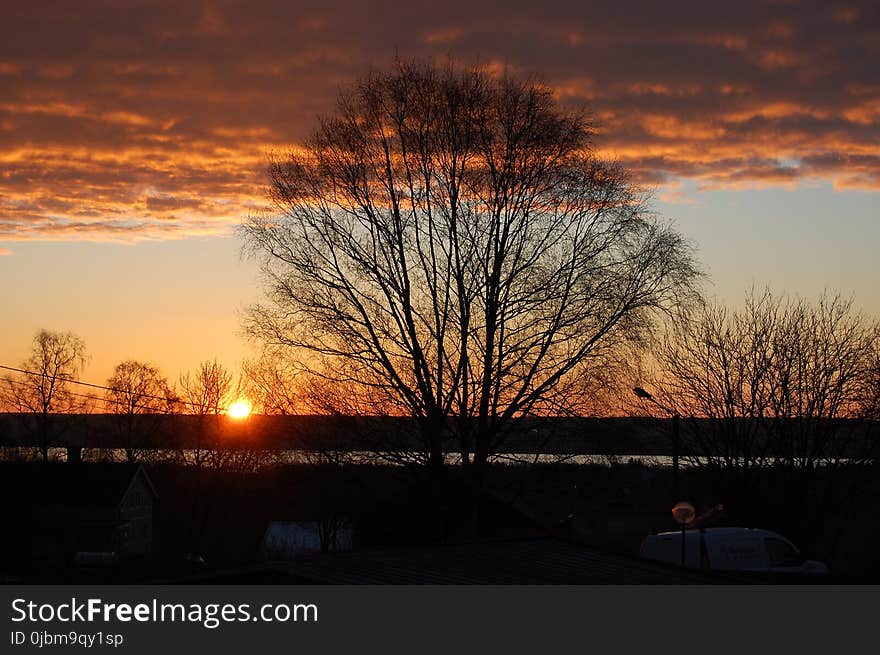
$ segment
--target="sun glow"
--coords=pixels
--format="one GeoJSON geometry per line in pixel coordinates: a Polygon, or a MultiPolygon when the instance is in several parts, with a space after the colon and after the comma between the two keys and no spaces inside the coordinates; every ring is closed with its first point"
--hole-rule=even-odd
{"type": "Polygon", "coordinates": [[[246,418],[250,415],[252,408],[250,402],[244,399],[240,399],[231,404],[226,412],[231,418],[238,419],[242,419],[246,418]]]}

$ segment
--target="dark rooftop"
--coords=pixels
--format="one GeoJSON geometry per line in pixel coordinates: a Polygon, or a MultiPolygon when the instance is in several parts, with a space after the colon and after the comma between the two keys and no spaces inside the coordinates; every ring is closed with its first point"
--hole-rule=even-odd
{"type": "Polygon", "coordinates": [[[530,540],[412,547],[302,556],[291,562],[281,562],[235,570],[209,573],[179,582],[237,583],[258,582],[262,583],[349,584],[440,584],[493,585],[526,584],[530,585],[585,584],[708,584],[733,582],[727,576],[692,570],[608,553],[554,539],[530,540]]]}
{"type": "Polygon", "coordinates": [[[136,464],[102,463],[82,463],[78,464],[27,462],[0,462],[0,494],[7,499],[14,498],[16,507],[52,506],[61,505],[68,507],[115,507],[121,500],[141,467],[136,464]]]}

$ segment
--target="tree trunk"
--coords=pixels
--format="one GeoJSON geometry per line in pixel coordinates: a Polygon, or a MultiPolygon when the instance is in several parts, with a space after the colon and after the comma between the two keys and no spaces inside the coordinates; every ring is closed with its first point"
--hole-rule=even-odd
{"type": "Polygon", "coordinates": [[[48,423],[49,419],[48,414],[44,412],[41,418],[40,425],[40,449],[43,463],[48,463],[48,452],[49,432],[48,423]]]}
{"type": "Polygon", "coordinates": [[[430,416],[423,419],[421,428],[423,436],[427,443],[429,456],[429,467],[432,471],[432,475],[442,470],[445,464],[445,459],[443,450],[444,420],[443,416],[430,416]]]}
{"type": "Polygon", "coordinates": [[[481,429],[478,430],[475,440],[473,462],[473,474],[477,487],[481,487],[484,475],[488,466],[489,448],[488,425],[488,421],[486,421],[485,426],[481,425],[481,429]]]}

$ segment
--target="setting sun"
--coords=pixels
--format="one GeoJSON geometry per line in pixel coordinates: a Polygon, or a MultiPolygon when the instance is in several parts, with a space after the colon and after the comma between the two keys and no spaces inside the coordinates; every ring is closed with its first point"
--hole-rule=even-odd
{"type": "Polygon", "coordinates": [[[251,412],[251,404],[246,400],[241,399],[235,402],[229,407],[227,413],[231,418],[240,419],[248,417],[251,412]]]}

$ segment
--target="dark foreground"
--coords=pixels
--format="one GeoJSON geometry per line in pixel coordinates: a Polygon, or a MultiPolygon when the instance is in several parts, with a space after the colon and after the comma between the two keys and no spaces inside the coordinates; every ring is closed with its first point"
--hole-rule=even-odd
{"type": "Polygon", "coordinates": [[[669,509],[676,500],[687,499],[703,510],[722,502],[726,509],[720,524],[765,528],[782,533],[800,547],[805,557],[826,562],[833,572],[826,582],[864,583],[880,581],[875,545],[880,537],[880,483],[875,466],[802,472],[770,469],[746,473],[700,470],[683,470],[676,494],[670,469],[630,464],[607,466],[548,465],[492,468],[481,493],[472,492],[459,471],[451,469],[441,483],[430,484],[418,470],[380,466],[296,465],[246,472],[168,465],[148,466],[143,481],[129,464],[4,464],[0,465],[0,485],[6,511],[0,575],[8,582],[308,582],[589,583],[766,582],[774,580],[704,574],[636,561],[641,541],[648,532],[673,528],[669,509]],[[321,541],[294,557],[283,557],[273,550],[270,526],[313,525],[321,541]],[[129,555],[109,558],[109,551],[130,548],[129,555]],[[114,505],[101,514],[91,508],[114,505]]]}

